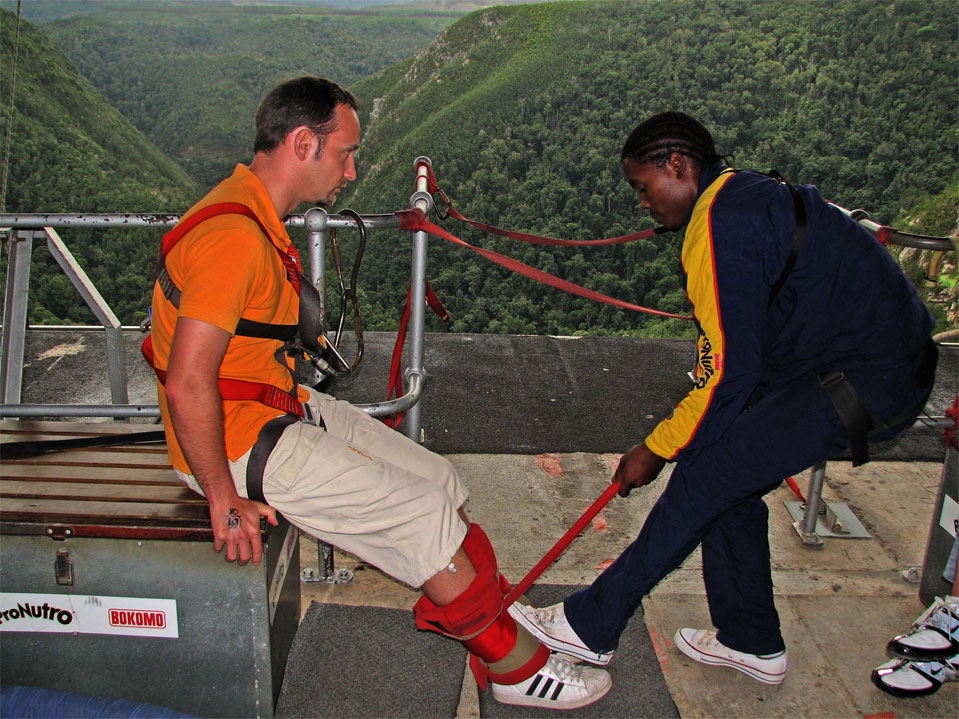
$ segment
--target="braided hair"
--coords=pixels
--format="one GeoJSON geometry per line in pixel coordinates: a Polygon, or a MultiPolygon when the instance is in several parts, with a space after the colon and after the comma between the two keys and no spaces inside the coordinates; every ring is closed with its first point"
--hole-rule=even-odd
{"type": "Polygon", "coordinates": [[[693,159],[703,168],[723,159],[716,151],[712,136],[702,124],[688,115],[678,112],[664,112],[651,117],[639,125],[632,131],[623,147],[621,160],[630,159],[640,164],[652,163],[662,167],[672,153],[680,153],[693,159]]]}

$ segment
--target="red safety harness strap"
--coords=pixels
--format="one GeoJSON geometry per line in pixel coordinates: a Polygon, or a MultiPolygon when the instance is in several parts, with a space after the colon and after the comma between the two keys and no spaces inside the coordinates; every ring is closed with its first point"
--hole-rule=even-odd
{"type": "MultiPolygon", "coordinates": [[[[224,401],[256,401],[284,412],[303,417],[304,411],[298,399],[285,390],[269,384],[219,377],[217,381],[220,394],[224,401]]],[[[141,345],[141,351],[144,357],[155,373],[161,384],[165,384],[167,372],[155,366],[155,358],[152,346],[152,339],[149,335],[141,345]]]]}
{"type": "Polygon", "coordinates": [[[164,236],[161,247],[162,259],[166,257],[176,244],[189,232],[204,221],[220,215],[229,214],[237,214],[245,216],[253,220],[278,254],[285,267],[288,278],[298,295],[300,291],[300,264],[298,252],[293,244],[285,251],[277,246],[272,240],[269,232],[252,208],[241,203],[231,202],[213,203],[202,208],[179,223],[164,236]]]}
{"type": "Polygon", "coordinates": [[[423,231],[474,251],[489,260],[536,281],[588,299],[601,302],[626,309],[675,319],[691,320],[691,317],[656,310],[620,300],[575,284],[498,253],[471,245],[426,219],[421,209],[408,209],[395,212],[401,221],[401,229],[411,231],[423,231]]]}
{"type": "MultiPolygon", "coordinates": [[[[284,251],[273,242],[268,231],[251,207],[231,201],[207,205],[179,223],[164,236],[157,265],[157,280],[165,296],[175,307],[179,306],[180,292],[166,271],[165,257],[185,235],[207,219],[226,214],[239,214],[254,220],[283,263],[288,279],[299,296],[301,288],[298,251],[291,245],[288,251],[284,251]]],[[[217,382],[220,394],[224,401],[256,401],[281,411],[302,418],[305,413],[296,395],[296,384],[288,391],[269,384],[229,378],[218,377],[217,382]]],[[[281,341],[287,332],[296,332],[296,325],[273,325],[241,319],[235,333],[242,336],[264,337],[281,341]]],[[[166,384],[166,371],[156,367],[152,339],[149,335],[140,346],[142,354],[157,376],[161,384],[166,384]]]]}
{"type": "MultiPolygon", "coordinates": [[[[400,367],[410,315],[410,311],[412,287],[410,287],[400,321],[391,361],[387,394],[387,401],[391,400],[394,396],[399,397],[403,386],[403,380],[400,367]]],[[[449,315],[428,281],[426,284],[425,301],[443,323],[449,320],[449,315]]],[[[399,413],[385,419],[383,423],[392,428],[398,427],[402,421],[404,414],[399,413]]]]}

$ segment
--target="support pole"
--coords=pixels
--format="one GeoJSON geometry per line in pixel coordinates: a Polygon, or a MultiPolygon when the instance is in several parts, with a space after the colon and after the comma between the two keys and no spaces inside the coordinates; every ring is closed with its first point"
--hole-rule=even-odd
{"type": "MultiPolygon", "coordinates": [[[[428,234],[424,231],[414,232],[412,247],[411,291],[409,333],[410,341],[409,368],[406,373],[407,380],[412,375],[423,377],[426,298],[426,277],[428,234]]],[[[410,203],[413,208],[419,209],[428,214],[433,205],[432,198],[428,191],[428,173],[431,166],[429,158],[422,156],[416,159],[414,163],[416,174],[416,192],[411,196],[410,203]]],[[[423,440],[421,429],[422,403],[418,401],[406,414],[404,425],[405,434],[414,441],[419,442],[423,440]]]]}
{"type": "Polygon", "coordinates": [[[20,404],[22,384],[22,372],[25,343],[29,281],[33,242],[33,232],[28,229],[12,233],[7,269],[3,316],[2,343],[0,349],[0,403],[20,404]]]}
{"type": "Polygon", "coordinates": [[[798,530],[805,544],[821,545],[821,540],[816,533],[817,524],[825,473],[826,461],[813,466],[807,490],[805,509],[801,524],[798,530]]]}
{"type": "Polygon", "coordinates": [[[321,311],[321,319],[325,326],[326,321],[325,294],[325,251],[328,221],[328,214],[323,208],[312,208],[304,214],[304,221],[307,231],[310,266],[310,278],[320,295],[321,311]]]}
{"type": "Polygon", "coordinates": [[[106,355],[111,392],[111,402],[116,405],[127,405],[128,399],[127,380],[122,339],[120,335],[121,323],[53,227],[46,227],[47,244],[50,252],[59,265],[103,327],[106,333],[106,355]]]}

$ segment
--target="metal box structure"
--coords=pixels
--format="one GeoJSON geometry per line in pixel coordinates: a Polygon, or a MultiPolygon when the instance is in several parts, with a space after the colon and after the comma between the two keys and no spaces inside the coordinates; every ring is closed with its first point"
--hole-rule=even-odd
{"type": "MultiPolygon", "coordinates": [[[[183,486],[167,466],[163,448],[126,447],[112,450],[102,465],[107,450],[62,452],[31,460],[4,461],[0,515],[0,677],[4,684],[33,686],[154,704],[202,717],[273,717],[287,658],[300,617],[298,530],[284,521],[264,532],[264,563],[240,567],[214,552],[205,501],[183,486]]],[[[84,426],[71,423],[3,423],[4,430],[54,425],[79,434],[84,426]]]]}

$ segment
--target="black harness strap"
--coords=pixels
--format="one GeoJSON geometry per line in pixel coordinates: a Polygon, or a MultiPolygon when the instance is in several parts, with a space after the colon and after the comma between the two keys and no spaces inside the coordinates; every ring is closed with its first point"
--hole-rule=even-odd
{"type": "Polygon", "coordinates": [[[819,374],[819,383],[833,404],[843,423],[848,437],[853,466],[859,466],[869,461],[868,437],[875,424],[861,398],[846,378],[845,373],[839,370],[832,370],[819,374]]]}
{"type": "Polygon", "coordinates": [[[301,420],[299,416],[292,414],[282,415],[271,420],[261,428],[256,442],[251,450],[247,465],[246,478],[246,485],[248,498],[268,505],[263,492],[263,477],[266,463],[282,434],[289,425],[299,421],[314,423],[325,431],[326,427],[322,417],[314,415],[309,404],[303,403],[304,416],[301,420]]]}
{"type": "Polygon", "coordinates": [[[286,427],[298,421],[299,417],[288,413],[275,418],[266,423],[260,430],[257,440],[251,450],[247,465],[246,478],[247,495],[249,499],[266,504],[268,503],[263,494],[262,486],[265,466],[269,456],[286,427]]]}
{"type": "Polygon", "coordinates": [[[791,248],[782,272],[771,288],[767,308],[771,307],[781,290],[797,261],[799,252],[805,239],[807,221],[805,209],[801,198],[795,187],[784,179],[776,170],[772,170],[767,174],[787,187],[791,194],[793,200],[795,212],[795,229],[791,248]]]}

